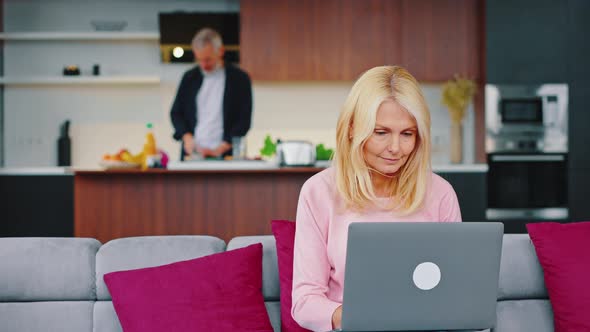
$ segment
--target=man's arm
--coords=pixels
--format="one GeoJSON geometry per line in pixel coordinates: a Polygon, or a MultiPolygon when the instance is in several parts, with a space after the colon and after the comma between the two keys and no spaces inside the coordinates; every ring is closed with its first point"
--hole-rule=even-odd
{"type": "Polygon", "coordinates": [[[187,74],[185,73],[178,87],[176,96],[171,109],[170,116],[172,124],[175,130],[173,137],[175,140],[179,140],[183,139],[183,136],[188,133],[192,135],[192,130],[189,130],[184,113],[184,108],[185,98],[187,86],[187,74]]]}
{"type": "Polygon", "coordinates": [[[238,76],[239,80],[236,87],[237,89],[236,94],[238,102],[236,113],[234,115],[230,133],[224,140],[229,139],[228,143],[231,143],[231,137],[238,136],[245,136],[251,127],[252,109],[252,87],[250,78],[247,73],[243,72],[238,76]]]}

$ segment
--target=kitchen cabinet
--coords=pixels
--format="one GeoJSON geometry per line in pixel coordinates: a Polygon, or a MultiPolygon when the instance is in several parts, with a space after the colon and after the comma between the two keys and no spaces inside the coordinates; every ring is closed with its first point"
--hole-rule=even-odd
{"type": "Polygon", "coordinates": [[[567,41],[567,2],[559,0],[494,0],[485,2],[486,42],[486,75],[488,83],[507,84],[546,83],[555,83],[566,82],[568,52],[567,41]]]}
{"type": "Polygon", "coordinates": [[[590,149],[587,144],[590,140],[590,131],[588,127],[590,123],[590,61],[590,44],[587,40],[588,31],[590,31],[590,22],[588,18],[590,13],[590,2],[583,0],[568,0],[568,27],[567,31],[568,51],[568,76],[570,97],[569,102],[569,186],[570,217],[571,221],[590,221],[590,205],[587,200],[590,195],[590,149]]]}
{"type": "Polygon", "coordinates": [[[570,209],[569,209],[571,221],[590,221],[590,206],[589,202],[590,192],[590,168],[586,168],[584,169],[570,169],[569,174],[569,191],[568,196],[570,209]]]}
{"type": "MultiPolygon", "coordinates": [[[[567,65],[568,79],[572,85],[583,84],[590,85],[590,44],[588,41],[588,33],[590,30],[590,1],[584,0],[567,0],[568,12],[567,44],[568,58],[567,65]]],[[[590,107],[590,101],[586,101],[586,112],[590,107]]],[[[587,96],[585,99],[588,100],[587,96]]]]}
{"type": "Polygon", "coordinates": [[[255,0],[242,0],[241,5],[241,64],[251,75],[254,80],[354,80],[364,71],[375,66],[387,64],[400,64],[405,66],[422,82],[443,82],[458,73],[477,79],[482,78],[483,28],[483,2],[468,0],[451,1],[421,0],[336,0],[314,1],[280,0],[275,1],[255,0]]]}
{"type": "Polygon", "coordinates": [[[457,195],[461,211],[463,221],[471,221],[482,222],[486,220],[485,213],[487,202],[486,180],[487,174],[486,172],[438,172],[437,174],[447,180],[453,187],[457,195]]]}
{"type": "MultiPolygon", "coordinates": [[[[569,151],[569,169],[590,169],[590,150],[589,146],[590,138],[590,132],[589,128],[590,122],[590,82],[585,83],[571,84],[569,86],[569,131],[568,135],[569,151]]],[[[590,186],[590,183],[585,183],[586,186],[590,186]]]]}
{"type": "MultiPolygon", "coordinates": [[[[401,64],[405,67],[420,81],[444,82],[458,73],[478,81],[482,78],[484,65],[482,56],[484,51],[483,15],[483,2],[476,1],[404,0],[401,4],[401,64]]],[[[390,45],[394,47],[398,45],[390,45]]]]}
{"type": "Polygon", "coordinates": [[[6,175],[0,174],[0,200],[2,215],[0,225],[0,237],[70,237],[74,235],[73,224],[73,199],[74,179],[73,175],[20,175],[10,174],[6,175]]]}

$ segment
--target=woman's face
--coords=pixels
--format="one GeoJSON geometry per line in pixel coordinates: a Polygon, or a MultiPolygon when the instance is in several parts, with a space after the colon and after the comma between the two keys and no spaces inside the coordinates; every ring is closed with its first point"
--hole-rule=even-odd
{"type": "Polygon", "coordinates": [[[374,169],[381,173],[392,175],[398,172],[407,161],[409,156],[415,148],[417,139],[418,131],[416,122],[412,115],[408,112],[396,102],[391,100],[385,100],[379,107],[376,116],[376,122],[374,130],[365,143],[363,149],[364,158],[370,168],[374,169]]]}

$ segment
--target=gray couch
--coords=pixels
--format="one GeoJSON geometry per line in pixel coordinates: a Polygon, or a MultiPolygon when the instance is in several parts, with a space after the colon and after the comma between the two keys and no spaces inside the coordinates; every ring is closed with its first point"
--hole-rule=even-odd
{"type": "MultiPolygon", "coordinates": [[[[280,317],[279,284],[275,243],[273,236],[240,237],[232,239],[227,245],[220,239],[207,236],[156,236],[117,239],[102,245],[96,240],[83,238],[0,238],[0,332],[9,331],[29,332],[34,331],[82,332],[86,331],[105,332],[121,331],[107,288],[103,281],[103,274],[113,271],[160,265],[180,260],[184,260],[242,247],[254,243],[261,242],[264,248],[263,277],[263,292],[268,312],[275,331],[280,331],[280,317]]],[[[552,311],[544,284],[543,275],[528,235],[505,235],[503,248],[497,307],[497,325],[494,331],[503,332],[516,331],[553,331],[552,311]]]]}

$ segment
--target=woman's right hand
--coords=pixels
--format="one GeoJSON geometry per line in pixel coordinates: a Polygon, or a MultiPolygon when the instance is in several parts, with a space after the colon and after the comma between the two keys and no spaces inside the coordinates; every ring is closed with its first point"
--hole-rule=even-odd
{"type": "Polygon", "coordinates": [[[332,316],[332,328],[335,329],[339,329],[341,328],[342,310],[342,305],[340,305],[340,306],[336,308],[332,316]]]}

